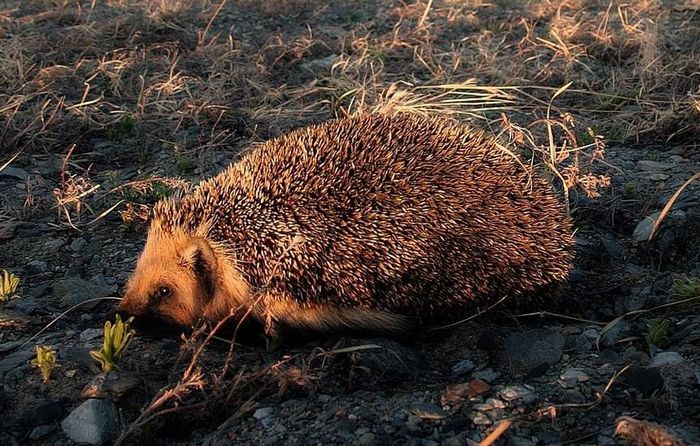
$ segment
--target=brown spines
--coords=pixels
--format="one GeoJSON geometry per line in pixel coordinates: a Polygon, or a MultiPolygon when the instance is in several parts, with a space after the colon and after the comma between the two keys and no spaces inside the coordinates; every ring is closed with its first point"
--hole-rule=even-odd
{"type": "Polygon", "coordinates": [[[564,279],[570,270],[573,242],[570,222],[550,184],[496,145],[495,141],[482,133],[444,119],[397,116],[364,115],[311,126],[259,145],[222,173],[202,183],[183,200],[163,202],[155,208],[155,223],[167,231],[176,228],[197,234],[236,253],[236,265],[253,291],[259,290],[299,308],[364,309],[426,321],[463,318],[507,295],[519,299],[564,279]]]}

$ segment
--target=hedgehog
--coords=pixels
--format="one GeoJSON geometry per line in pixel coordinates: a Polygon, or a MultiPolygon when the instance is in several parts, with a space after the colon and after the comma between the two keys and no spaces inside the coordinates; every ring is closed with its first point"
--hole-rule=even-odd
{"type": "Polygon", "coordinates": [[[272,330],[276,327],[324,331],[348,329],[387,333],[404,333],[418,327],[464,319],[498,303],[534,301],[565,283],[573,258],[572,223],[551,181],[534,167],[523,163],[488,134],[445,117],[370,114],[335,119],[303,128],[252,146],[219,174],[199,183],[190,193],[156,202],[144,247],[117,309],[131,315],[154,315],[171,324],[191,326],[201,319],[216,322],[242,312],[272,330]]]}

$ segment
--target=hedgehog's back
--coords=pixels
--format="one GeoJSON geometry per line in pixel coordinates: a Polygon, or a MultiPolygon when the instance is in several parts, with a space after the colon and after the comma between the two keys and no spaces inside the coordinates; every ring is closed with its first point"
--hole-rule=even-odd
{"type": "Polygon", "coordinates": [[[242,268],[251,285],[305,307],[358,308],[396,313],[425,320],[462,318],[507,295],[518,299],[565,279],[572,260],[571,224],[554,190],[544,178],[514,159],[486,135],[446,120],[414,117],[369,115],[338,120],[299,130],[260,145],[227,171],[202,186],[200,201],[207,195],[217,214],[215,236],[231,243],[241,257],[242,268]]]}

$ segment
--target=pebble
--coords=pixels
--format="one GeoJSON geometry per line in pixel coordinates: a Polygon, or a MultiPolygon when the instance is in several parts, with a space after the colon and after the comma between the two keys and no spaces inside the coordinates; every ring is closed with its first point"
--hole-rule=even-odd
{"type": "Polygon", "coordinates": [[[49,424],[62,418],[65,413],[65,408],[60,402],[56,401],[45,400],[39,402],[27,409],[21,417],[22,424],[29,426],[39,426],[49,424]]]}
{"type": "Polygon", "coordinates": [[[600,343],[604,346],[609,347],[614,345],[618,341],[624,337],[630,334],[632,330],[632,326],[630,322],[626,320],[622,319],[615,324],[600,337],[600,343]]]}
{"type": "Polygon", "coordinates": [[[33,440],[37,440],[42,438],[53,432],[56,428],[56,426],[52,424],[48,424],[44,425],[41,425],[34,428],[29,435],[29,438],[33,440]]]}
{"type": "Polygon", "coordinates": [[[438,406],[434,404],[430,403],[418,403],[411,406],[410,411],[412,414],[422,419],[434,420],[438,420],[447,418],[450,414],[438,406]]]}
{"type": "Polygon", "coordinates": [[[650,362],[650,367],[655,368],[662,368],[670,366],[674,366],[682,364],[686,362],[686,359],[682,357],[679,353],[671,351],[667,352],[663,352],[659,353],[652,358],[650,362]]]}
{"type": "Polygon", "coordinates": [[[86,342],[90,341],[99,337],[104,333],[104,329],[100,328],[89,328],[87,329],[86,329],[81,332],[79,337],[81,342],[86,342]]]}
{"type": "Polygon", "coordinates": [[[70,439],[78,443],[84,443],[94,445],[101,445],[114,438],[119,430],[119,413],[115,403],[108,399],[89,399],[84,402],[74,410],[65,418],[61,424],[62,429],[70,439]]]}
{"type": "Polygon", "coordinates": [[[468,359],[464,359],[455,364],[452,368],[452,376],[461,376],[473,371],[476,367],[476,364],[472,360],[468,359]]]}
{"type": "Polygon", "coordinates": [[[546,366],[555,364],[560,360],[565,342],[564,336],[557,331],[544,329],[537,329],[528,331],[510,334],[504,341],[504,347],[497,355],[497,359],[513,374],[531,374],[543,371],[546,366]]]}
{"type": "Polygon", "coordinates": [[[70,249],[74,252],[79,252],[87,245],[87,241],[83,238],[82,237],[78,237],[71,242],[70,247],[70,249]]]}
{"type": "Polygon", "coordinates": [[[374,433],[370,432],[369,432],[362,434],[359,438],[358,443],[363,446],[369,446],[374,445],[376,441],[376,437],[374,433]]]}
{"type": "Polygon", "coordinates": [[[412,432],[415,432],[419,430],[419,425],[422,421],[422,419],[418,417],[413,415],[409,415],[405,425],[408,430],[412,432]]]}
{"type": "Polygon", "coordinates": [[[488,383],[493,383],[501,377],[501,373],[490,368],[486,368],[472,373],[472,378],[484,381],[488,383]]]}
{"type": "Polygon", "coordinates": [[[254,412],[253,417],[260,422],[263,427],[267,428],[271,426],[273,422],[273,418],[272,416],[274,412],[274,408],[270,407],[264,407],[258,409],[254,412]]]}
{"type": "Polygon", "coordinates": [[[493,423],[492,422],[487,415],[482,412],[478,411],[473,411],[470,416],[470,417],[472,421],[475,425],[485,426],[483,425],[490,425],[493,423]]]}
{"type": "MultiPolygon", "coordinates": [[[[69,307],[93,298],[103,297],[112,294],[111,288],[106,284],[101,276],[96,276],[92,280],[87,281],[79,277],[67,277],[54,283],[53,288],[54,293],[64,307],[69,307]]],[[[87,305],[87,308],[94,306],[98,303],[96,302],[87,305]]]]}
{"type": "Polygon", "coordinates": [[[25,265],[25,270],[28,275],[36,275],[45,272],[47,269],[47,262],[40,260],[32,260],[25,265]]]}
{"type": "Polygon", "coordinates": [[[590,378],[586,373],[579,369],[568,369],[560,375],[560,382],[563,386],[567,388],[571,388],[575,387],[580,383],[587,382],[590,378]]]}
{"type": "Polygon", "coordinates": [[[508,386],[499,392],[499,396],[504,400],[509,403],[510,406],[523,406],[532,404],[538,400],[538,396],[531,390],[525,387],[516,385],[514,386],[508,386]]]}
{"type": "Polygon", "coordinates": [[[82,390],[81,395],[84,398],[109,398],[117,402],[125,394],[138,386],[141,382],[138,377],[127,372],[117,371],[103,372],[94,377],[82,390]]]}

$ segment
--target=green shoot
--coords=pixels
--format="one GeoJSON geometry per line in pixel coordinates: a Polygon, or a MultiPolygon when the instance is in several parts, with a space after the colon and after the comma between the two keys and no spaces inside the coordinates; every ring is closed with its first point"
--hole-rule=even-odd
{"type": "Polygon", "coordinates": [[[2,274],[0,278],[0,303],[6,303],[11,300],[19,297],[17,291],[20,281],[19,277],[5,270],[2,270],[2,274]]]}
{"type": "Polygon", "coordinates": [[[102,349],[98,351],[91,351],[90,354],[100,364],[103,371],[107,372],[111,371],[117,367],[117,362],[135,334],[135,330],[129,329],[134,317],[129,318],[126,322],[122,322],[121,318],[117,313],[114,325],[109,321],[105,321],[104,332],[104,336],[102,349]]]}
{"type": "Polygon", "coordinates": [[[650,350],[650,351],[656,348],[663,348],[669,344],[668,331],[670,324],[670,320],[666,319],[661,319],[653,322],[649,327],[648,333],[644,333],[644,337],[650,350]]]}
{"type": "Polygon", "coordinates": [[[53,369],[56,367],[56,353],[53,347],[36,345],[36,358],[32,360],[32,364],[38,368],[41,372],[42,378],[44,383],[48,383],[53,369]]]}

